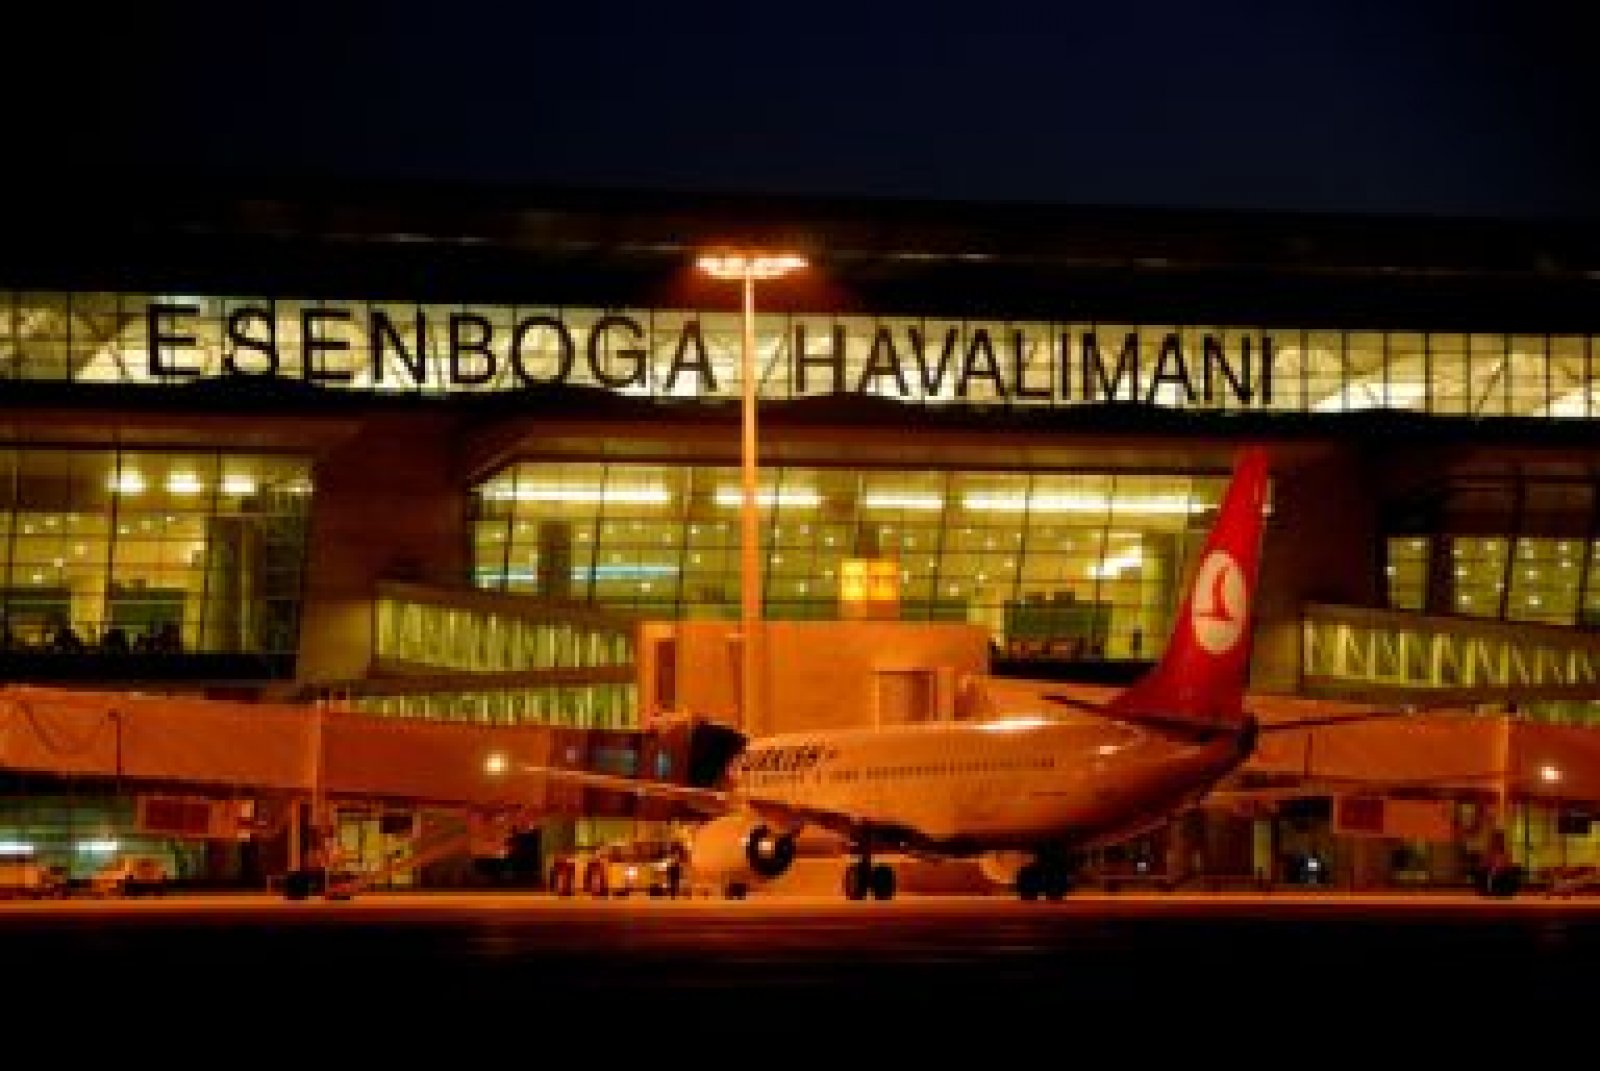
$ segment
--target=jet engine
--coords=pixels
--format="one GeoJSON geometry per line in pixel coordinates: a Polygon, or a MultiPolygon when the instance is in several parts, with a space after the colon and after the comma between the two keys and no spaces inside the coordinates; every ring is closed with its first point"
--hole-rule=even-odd
{"type": "Polygon", "coordinates": [[[690,868],[697,883],[708,884],[729,897],[740,898],[754,886],[778,878],[790,869],[796,855],[796,838],[792,831],[777,829],[766,823],[741,816],[724,816],[706,822],[693,833],[690,843],[690,868]]]}

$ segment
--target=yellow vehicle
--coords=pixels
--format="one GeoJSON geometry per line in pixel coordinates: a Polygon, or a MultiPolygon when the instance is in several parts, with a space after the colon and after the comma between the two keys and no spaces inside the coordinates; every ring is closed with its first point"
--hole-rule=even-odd
{"type": "Polygon", "coordinates": [[[593,897],[620,897],[638,893],[654,896],[677,896],[687,890],[686,868],[682,845],[673,839],[647,839],[611,842],[592,849],[582,849],[556,859],[551,868],[548,888],[557,895],[570,896],[580,890],[593,897]]]}
{"type": "Polygon", "coordinates": [[[105,864],[90,876],[89,887],[91,894],[101,896],[129,896],[160,893],[165,890],[170,878],[165,863],[154,857],[120,856],[105,864]]]}
{"type": "Polygon", "coordinates": [[[50,867],[28,860],[0,859],[0,898],[24,898],[35,899],[58,898],[66,896],[68,888],[64,869],[57,867],[50,867]]]}

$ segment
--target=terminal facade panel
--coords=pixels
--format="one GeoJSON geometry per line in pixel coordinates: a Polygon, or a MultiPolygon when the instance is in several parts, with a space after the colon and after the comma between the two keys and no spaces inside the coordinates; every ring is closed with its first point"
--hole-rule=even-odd
{"type": "MultiPolygon", "coordinates": [[[[329,697],[385,716],[637,734],[670,675],[633,622],[732,623],[740,611],[738,434],[741,322],[734,289],[694,274],[693,255],[716,244],[792,244],[812,260],[807,274],[758,287],[755,333],[761,430],[760,526],[764,616],[778,622],[895,621],[972,630],[994,675],[1109,683],[1128,679],[1158,654],[1237,445],[1265,441],[1275,457],[1254,682],[1263,693],[1302,694],[1322,680],[1327,644],[1312,606],[1559,634],[1581,650],[1600,613],[1596,259],[1594,235],[1474,223],[1222,218],[945,206],[600,197],[546,191],[459,206],[418,193],[210,198],[164,190],[142,200],[11,214],[11,247],[0,266],[4,659],[9,679],[273,698],[329,697]]],[[[86,813],[133,844],[130,795],[15,777],[0,807],[0,844],[66,854],[86,813]]],[[[1517,707],[1521,716],[1583,725],[1593,706],[1578,674],[1517,707]]],[[[909,716],[955,716],[958,682],[891,683],[909,716]]],[[[351,826],[358,851],[391,852],[405,824],[382,805],[351,826]]],[[[607,826],[552,819],[540,850],[629,830],[630,816],[607,826]]],[[[155,840],[174,865],[209,874],[245,863],[155,840]]],[[[1332,811],[1301,802],[1283,829],[1333,833],[1332,811]]],[[[1506,691],[1456,691],[1453,705],[1506,710],[1506,691]]],[[[1392,698],[1366,669],[1349,692],[1392,698]]]]}

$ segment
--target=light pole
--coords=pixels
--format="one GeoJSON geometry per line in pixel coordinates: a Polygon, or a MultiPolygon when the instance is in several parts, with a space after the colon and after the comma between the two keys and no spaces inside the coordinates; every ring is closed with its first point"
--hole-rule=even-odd
{"type": "Polygon", "coordinates": [[[747,733],[764,732],[758,701],[757,674],[761,613],[761,596],[757,486],[757,394],[754,325],[754,296],[755,282],[773,280],[806,267],[806,259],[794,253],[733,252],[702,255],[696,263],[699,269],[715,279],[742,281],[742,335],[740,355],[742,402],[740,537],[741,598],[739,726],[747,733]]]}

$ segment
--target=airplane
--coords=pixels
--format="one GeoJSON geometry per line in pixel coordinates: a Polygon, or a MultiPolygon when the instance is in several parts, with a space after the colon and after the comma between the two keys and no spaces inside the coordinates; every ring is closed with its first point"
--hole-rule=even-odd
{"type": "Polygon", "coordinates": [[[526,768],[559,784],[623,793],[639,799],[674,801],[698,822],[687,836],[690,874],[736,899],[790,871],[803,832],[824,832],[853,858],[844,870],[843,893],[852,900],[893,898],[896,872],[874,855],[893,851],[914,857],[977,859],[986,876],[1013,886],[1020,899],[1059,899],[1070,890],[1089,850],[1123,842],[1158,827],[1197,801],[1252,754],[1263,727],[1244,706],[1269,473],[1264,447],[1242,449],[1163,654],[1141,678],[1103,702],[1042,695],[1045,705],[995,718],[786,733],[747,739],[734,728],[703,721],[690,737],[691,774],[681,783],[548,766],[526,768]]]}

